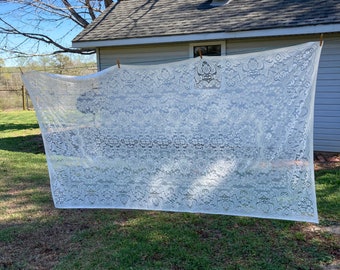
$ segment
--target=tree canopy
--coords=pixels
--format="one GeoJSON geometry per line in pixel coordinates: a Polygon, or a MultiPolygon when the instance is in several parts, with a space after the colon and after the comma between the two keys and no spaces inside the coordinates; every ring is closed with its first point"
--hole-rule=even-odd
{"type": "Polygon", "coordinates": [[[116,1],[110,0],[6,0],[0,2],[0,52],[10,54],[15,57],[22,56],[32,56],[63,53],[93,54],[93,50],[73,48],[69,40],[77,34],[99,15],[103,10],[116,1]]]}

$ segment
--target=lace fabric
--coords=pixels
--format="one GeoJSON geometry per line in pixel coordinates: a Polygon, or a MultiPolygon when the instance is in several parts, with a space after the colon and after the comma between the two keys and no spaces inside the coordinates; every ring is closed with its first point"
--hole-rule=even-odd
{"type": "Polygon", "coordinates": [[[163,65],[113,67],[90,76],[74,77],[35,72],[24,73],[23,79],[34,105],[44,141],[54,203],[57,208],[112,208],[157,210],[222,214],[318,222],[314,181],[313,152],[313,111],[316,79],[321,48],[315,41],[291,47],[242,55],[197,58],[163,65]]]}

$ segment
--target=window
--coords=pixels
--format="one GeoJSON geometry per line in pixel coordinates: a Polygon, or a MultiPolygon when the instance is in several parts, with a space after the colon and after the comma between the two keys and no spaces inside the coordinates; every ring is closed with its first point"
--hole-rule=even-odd
{"type": "Polygon", "coordinates": [[[218,56],[225,55],[226,48],[226,44],[225,41],[206,41],[208,42],[191,43],[189,47],[190,50],[189,53],[190,58],[196,57],[200,56],[200,50],[203,57],[205,55],[208,56],[218,56]]]}
{"type": "Polygon", "coordinates": [[[200,56],[200,50],[202,55],[213,56],[220,56],[221,54],[221,45],[209,45],[205,46],[194,46],[193,48],[194,52],[194,57],[200,56]]]}

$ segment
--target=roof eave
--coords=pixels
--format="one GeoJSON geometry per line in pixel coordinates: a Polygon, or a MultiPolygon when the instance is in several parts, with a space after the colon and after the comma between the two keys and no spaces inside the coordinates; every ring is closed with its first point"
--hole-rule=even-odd
{"type": "Polygon", "coordinates": [[[266,29],[243,31],[227,32],[205,33],[178,35],[160,36],[137,38],[115,39],[109,40],[87,41],[74,41],[71,45],[75,48],[90,48],[107,47],[122,46],[135,45],[154,44],[167,43],[184,42],[203,41],[214,40],[229,39],[244,38],[259,37],[282,36],[295,35],[310,34],[331,33],[340,32],[340,22],[335,24],[314,25],[294,27],[284,28],[278,28],[266,29]]]}

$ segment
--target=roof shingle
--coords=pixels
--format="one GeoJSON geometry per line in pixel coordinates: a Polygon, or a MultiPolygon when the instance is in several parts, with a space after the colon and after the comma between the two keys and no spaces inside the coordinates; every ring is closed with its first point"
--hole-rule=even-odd
{"type": "Polygon", "coordinates": [[[256,0],[234,0],[226,5],[215,7],[210,6],[211,0],[187,0],[183,1],[175,0],[123,0],[105,10],[100,16],[78,35],[74,38],[73,42],[113,40],[135,38],[155,37],[178,35],[243,31],[269,29],[340,23],[340,0],[334,0],[256,0]]]}

